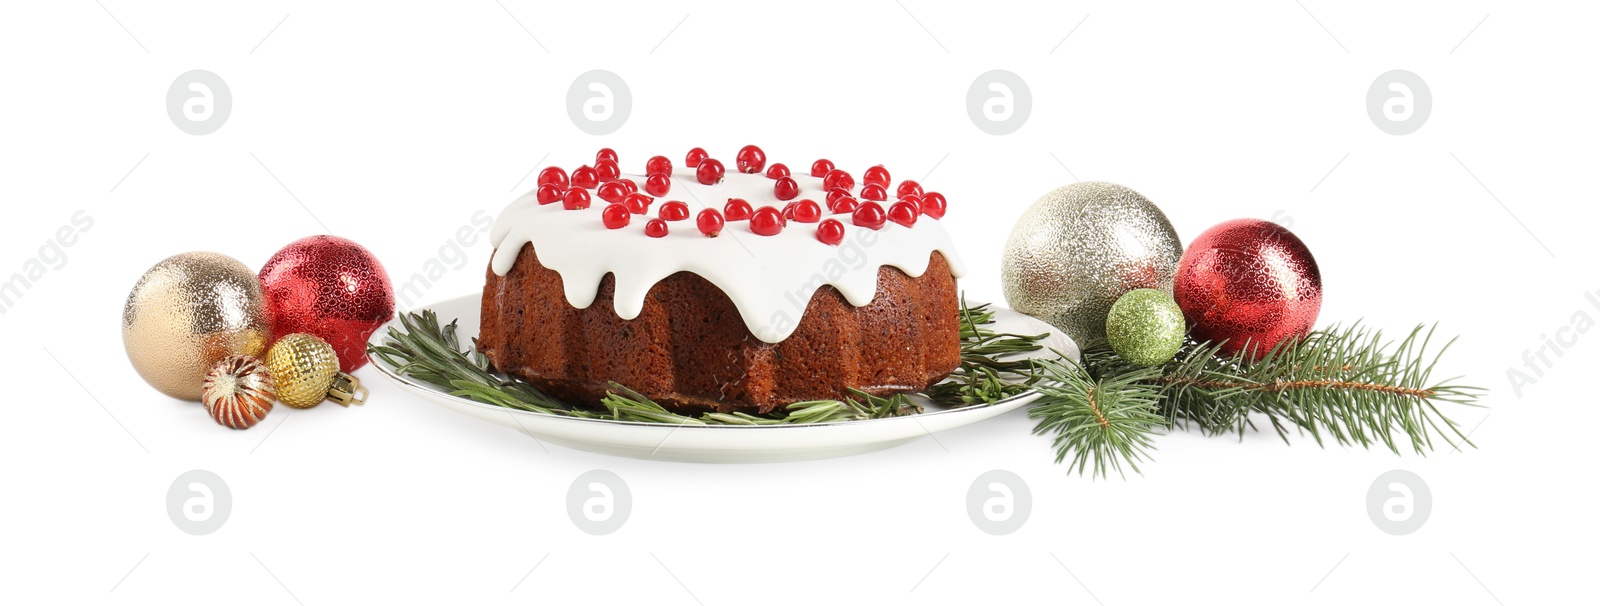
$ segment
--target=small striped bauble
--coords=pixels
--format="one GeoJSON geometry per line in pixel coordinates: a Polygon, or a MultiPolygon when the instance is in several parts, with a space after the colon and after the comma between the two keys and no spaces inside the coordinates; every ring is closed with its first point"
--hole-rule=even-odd
{"type": "Polygon", "coordinates": [[[202,392],[203,402],[208,412],[217,423],[235,429],[246,429],[255,425],[271,410],[276,395],[273,377],[268,367],[254,357],[234,355],[224,359],[211,369],[204,379],[202,392]]]}

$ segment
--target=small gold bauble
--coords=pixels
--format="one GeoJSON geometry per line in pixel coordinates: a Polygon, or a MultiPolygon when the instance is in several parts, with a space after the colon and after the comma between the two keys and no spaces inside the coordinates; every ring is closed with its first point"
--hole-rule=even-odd
{"type": "Polygon", "coordinates": [[[282,336],[267,353],[266,364],[272,373],[277,389],[278,400],[286,405],[297,408],[311,408],[321,403],[327,396],[340,372],[339,361],[333,347],[316,336],[304,333],[294,333],[282,336]]]}
{"type": "Polygon", "coordinates": [[[138,374],[153,387],[172,398],[201,401],[203,378],[219,361],[231,355],[260,356],[270,333],[264,318],[261,285],[255,273],[239,261],[213,252],[190,252],[168,257],[147,271],[129,293],[122,315],[122,335],[127,355],[138,374]]]}

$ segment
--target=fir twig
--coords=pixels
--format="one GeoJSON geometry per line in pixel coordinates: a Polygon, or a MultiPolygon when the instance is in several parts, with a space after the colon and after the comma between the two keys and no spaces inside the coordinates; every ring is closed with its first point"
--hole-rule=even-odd
{"type": "Polygon", "coordinates": [[[1123,463],[1138,473],[1138,463],[1148,459],[1152,436],[1166,426],[1166,420],[1156,413],[1161,389],[1150,382],[1159,377],[1158,369],[1146,369],[1106,378],[1095,378],[1082,366],[1058,356],[1055,360],[1040,361],[1037,366],[1050,378],[1036,384],[1041,396],[1029,409],[1029,418],[1040,419],[1034,430],[1035,434],[1054,433],[1053,444],[1057,452],[1057,464],[1071,456],[1069,466],[1081,474],[1092,465],[1093,475],[1099,477],[1107,475],[1107,469],[1116,470],[1121,476],[1123,463]]]}
{"type": "MultiPolygon", "coordinates": [[[[1189,343],[1169,363],[1153,368],[1141,368],[1124,361],[1104,342],[1085,344],[1083,368],[1043,365],[1051,379],[1038,383],[1046,395],[1030,414],[1041,420],[1036,432],[1057,431],[1058,460],[1072,455],[1076,461],[1118,452],[1116,439],[1126,444],[1132,434],[1147,436],[1170,426],[1196,427],[1208,436],[1254,429],[1253,419],[1264,418],[1287,444],[1291,434],[1309,434],[1320,446],[1328,442],[1369,448],[1378,443],[1398,454],[1403,443],[1420,455],[1432,450],[1435,436],[1454,447],[1471,444],[1457,423],[1440,411],[1441,402],[1476,407],[1483,390],[1454,383],[1459,377],[1437,382],[1429,378],[1448,345],[1430,353],[1433,330],[1419,326],[1397,344],[1385,341],[1380,332],[1355,325],[1317,330],[1301,340],[1284,342],[1254,362],[1243,354],[1220,356],[1221,344],[1189,343]],[[1107,402],[1119,388],[1130,401],[1148,401],[1161,424],[1149,424],[1142,418],[1131,419],[1115,434],[1105,425],[1119,422],[1116,417],[1096,418],[1103,431],[1084,431],[1089,392],[1107,402]],[[1066,384],[1073,389],[1044,388],[1051,383],[1066,384]],[[1070,439],[1061,438],[1061,431],[1079,431],[1070,439]],[[1086,385],[1099,386],[1091,393],[1086,385]]],[[[1136,456],[1123,457],[1134,464],[1136,456]]]]}

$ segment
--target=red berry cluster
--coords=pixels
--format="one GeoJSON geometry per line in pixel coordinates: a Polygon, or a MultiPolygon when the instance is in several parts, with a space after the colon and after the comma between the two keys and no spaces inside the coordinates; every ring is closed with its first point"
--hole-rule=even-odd
{"type": "MultiPolygon", "coordinates": [[[[728,221],[748,221],[751,232],[767,237],[781,233],[789,221],[817,224],[816,238],[825,244],[840,245],[845,234],[842,221],[822,216],[847,214],[853,225],[878,231],[890,222],[911,228],[922,215],[941,220],[947,209],[945,196],[937,192],[925,192],[918,182],[903,179],[895,190],[896,202],[889,203],[890,171],[878,164],[863,171],[859,190],[854,176],[822,158],[811,164],[810,176],[820,178],[826,194],[823,203],[799,198],[800,186],[784,163],[768,163],[763,149],[749,144],[736,153],[735,169],[744,174],[763,173],[774,182],[774,198],[787,203],[781,210],[773,206],[754,207],[746,200],[730,197],[722,210],[704,209],[696,217],[696,228],[707,237],[717,237],[728,221]]],[[[597,152],[594,163],[576,168],[570,174],[558,167],[545,168],[538,175],[536,198],[541,205],[559,202],[568,210],[587,209],[591,203],[591,194],[608,203],[602,212],[602,223],[611,230],[628,226],[634,215],[646,215],[657,197],[665,196],[671,189],[672,161],[664,156],[652,156],[645,164],[644,194],[633,180],[622,178],[617,153],[608,147],[597,152]]],[[[711,157],[704,149],[696,147],[687,152],[684,165],[694,170],[697,182],[712,186],[724,180],[727,172],[722,162],[711,157]]],[[[668,235],[668,222],[689,220],[690,212],[686,204],[676,200],[662,203],[656,217],[646,221],[645,235],[658,238],[668,235]]]]}
{"type": "MultiPolygon", "coordinates": [[[[879,164],[863,171],[861,187],[851,195],[856,183],[850,174],[837,168],[828,159],[820,159],[812,164],[811,175],[823,179],[827,208],[831,214],[848,214],[853,225],[876,230],[891,222],[907,227],[913,226],[920,217],[925,215],[934,219],[941,219],[947,210],[945,197],[937,192],[925,192],[917,181],[903,180],[896,190],[896,201],[888,205],[888,189],[891,183],[890,172],[879,164]]],[[[836,246],[842,240],[842,225],[830,219],[818,227],[818,239],[836,246]]]]}

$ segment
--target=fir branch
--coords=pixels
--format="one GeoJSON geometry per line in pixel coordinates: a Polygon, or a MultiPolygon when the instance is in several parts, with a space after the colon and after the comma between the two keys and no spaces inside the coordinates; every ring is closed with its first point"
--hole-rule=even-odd
{"type": "MultiPolygon", "coordinates": [[[[1143,401],[1154,390],[1152,412],[1162,419],[1162,426],[1197,426],[1204,434],[1242,433],[1255,427],[1253,419],[1264,418],[1287,444],[1291,433],[1308,434],[1321,446],[1327,442],[1369,448],[1378,443],[1398,454],[1403,442],[1420,455],[1433,449],[1435,436],[1453,447],[1472,444],[1457,424],[1439,409],[1441,402],[1476,407],[1483,390],[1454,383],[1460,377],[1435,382],[1429,378],[1449,344],[1430,354],[1432,330],[1419,326],[1397,344],[1385,341],[1380,332],[1355,325],[1317,330],[1301,340],[1284,342],[1253,363],[1243,354],[1221,356],[1221,344],[1189,343],[1170,362],[1154,368],[1140,368],[1122,360],[1105,342],[1086,343],[1081,377],[1066,376],[1059,367],[1050,367],[1051,381],[1078,386],[1075,390],[1052,389],[1046,394],[1065,401],[1039,404],[1030,415],[1042,419],[1036,432],[1080,429],[1073,424],[1096,423],[1103,431],[1081,433],[1076,441],[1057,438],[1058,459],[1106,453],[1111,436],[1102,436],[1118,419],[1084,417],[1089,393],[1097,393],[1101,403],[1112,397],[1106,390],[1124,389],[1127,396],[1143,401]],[[1086,392],[1082,385],[1099,382],[1097,392],[1086,392]]],[[[1131,420],[1122,433],[1155,432],[1161,428],[1131,420]]]]}
{"type": "Polygon", "coordinates": [[[1072,458],[1069,466],[1081,474],[1091,466],[1095,477],[1106,477],[1108,469],[1116,470],[1121,476],[1123,463],[1138,473],[1138,463],[1149,459],[1153,436],[1167,427],[1167,421],[1156,412],[1162,391],[1152,381],[1159,378],[1159,369],[1145,369],[1107,378],[1095,378],[1083,367],[1062,357],[1041,361],[1036,365],[1049,378],[1036,384],[1041,396],[1030,408],[1028,417],[1039,420],[1034,430],[1035,434],[1054,433],[1053,444],[1057,452],[1056,463],[1072,458]]]}
{"type": "Polygon", "coordinates": [[[1275,349],[1248,369],[1245,378],[1254,383],[1242,391],[1251,410],[1286,419],[1323,445],[1325,435],[1339,444],[1369,447],[1378,442],[1397,454],[1400,450],[1397,440],[1403,437],[1416,453],[1423,454],[1432,449],[1435,434],[1452,447],[1472,444],[1456,423],[1440,411],[1437,404],[1443,402],[1476,407],[1482,389],[1452,384],[1457,378],[1435,383],[1429,377],[1453,341],[1429,354],[1434,329],[1418,326],[1396,345],[1385,341],[1381,332],[1354,325],[1314,332],[1307,338],[1275,349]]]}
{"type": "MultiPolygon", "coordinates": [[[[1230,403],[1247,381],[1238,374],[1240,369],[1227,358],[1219,355],[1220,346],[1190,342],[1168,363],[1156,368],[1157,376],[1148,381],[1160,388],[1162,414],[1170,425],[1188,426],[1193,423],[1210,436],[1249,427],[1248,412],[1230,403]]],[[[1085,343],[1082,349],[1085,367],[1092,377],[1113,377],[1143,372],[1149,369],[1129,363],[1118,356],[1105,341],[1085,343]]]]}

